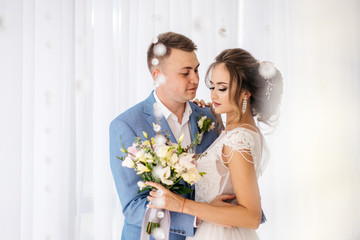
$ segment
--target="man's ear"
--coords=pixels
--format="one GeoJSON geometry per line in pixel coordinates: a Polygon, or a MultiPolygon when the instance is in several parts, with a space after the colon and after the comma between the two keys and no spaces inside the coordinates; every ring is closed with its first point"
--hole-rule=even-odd
{"type": "Polygon", "coordinates": [[[156,80],[158,75],[160,74],[160,70],[159,69],[155,69],[152,74],[153,80],[156,80]]]}

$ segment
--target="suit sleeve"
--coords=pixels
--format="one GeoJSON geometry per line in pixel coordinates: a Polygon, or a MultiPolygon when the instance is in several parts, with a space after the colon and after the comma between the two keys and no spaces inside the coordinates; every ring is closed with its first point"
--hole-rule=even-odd
{"type": "Polygon", "coordinates": [[[116,118],[110,125],[110,160],[111,168],[116,188],[122,205],[123,213],[128,223],[139,226],[141,226],[143,217],[146,209],[146,198],[149,192],[145,192],[138,194],[138,189],[137,182],[142,180],[141,179],[134,170],[123,166],[121,160],[117,158],[124,156],[123,152],[120,150],[123,146],[127,148],[131,146],[136,136],[134,131],[124,122],[116,118]]]}
{"type": "MultiPolygon", "coordinates": [[[[121,160],[117,158],[124,156],[123,152],[120,150],[123,146],[127,148],[132,145],[136,135],[135,131],[125,122],[116,118],[110,125],[109,133],[110,139],[110,161],[112,173],[118,194],[121,202],[123,213],[128,223],[141,227],[143,218],[146,210],[148,191],[138,194],[139,187],[137,186],[137,182],[142,180],[141,179],[134,170],[123,166],[121,160]]],[[[194,217],[190,215],[171,212],[171,223],[170,232],[182,235],[193,236],[194,234],[194,217]]]]}

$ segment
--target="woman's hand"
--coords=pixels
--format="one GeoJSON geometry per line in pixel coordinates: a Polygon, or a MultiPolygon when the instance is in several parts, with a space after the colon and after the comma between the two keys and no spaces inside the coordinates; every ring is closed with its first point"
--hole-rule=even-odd
{"type": "Polygon", "coordinates": [[[150,208],[165,209],[176,212],[180,212],[182,211],[183,203],[185,200],[182,196],[174,193],[157,183],[153,182],[146,182],[145,184],[149,186],[156,187],[157,191],[152,190],[147,198],[151,201],[150,202],[147,206],[150,208]]]}
{"type": "Polygon", "coordinates": [[[197,98],[193,100],[194,103],[198,105],[198,106],[203,108],[207,107],[211,107],[212,103],[211,105],[211,102],[205,103],[205,101],[203,100],[198,100],[197,98]]]}

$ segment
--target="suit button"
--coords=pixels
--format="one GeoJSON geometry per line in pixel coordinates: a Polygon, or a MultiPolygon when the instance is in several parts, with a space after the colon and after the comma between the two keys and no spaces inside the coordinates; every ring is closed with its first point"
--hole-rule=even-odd
{"type": "Polygon", "coordinates": [[[185,231],[181,231],[182,235],[183,234],[187,233],[185,231]]]}

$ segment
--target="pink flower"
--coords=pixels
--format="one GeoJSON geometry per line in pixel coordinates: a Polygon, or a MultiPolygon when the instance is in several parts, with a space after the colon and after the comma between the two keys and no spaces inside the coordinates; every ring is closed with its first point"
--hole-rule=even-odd
{"type": "Polygon", "coordinates": [[[138,151],[137,147],[136,149],[137,145],[136,143],[132,143],[134,144],[128,148],[127,151],[132,154],[135,155],[138,151]]]}

